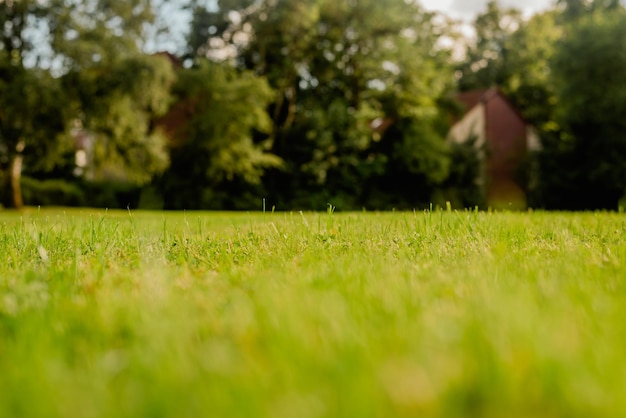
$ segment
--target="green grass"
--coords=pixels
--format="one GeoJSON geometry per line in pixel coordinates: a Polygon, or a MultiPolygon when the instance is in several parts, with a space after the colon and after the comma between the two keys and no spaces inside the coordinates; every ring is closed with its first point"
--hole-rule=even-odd
{"type": "Polygon", "coordinates": [[[0,212],[0,417],[117,417],[272,417],[314,418],[325,417],[626,417],[626,219],[623,214],[507,213],[440,212],[418,213],[185,213],[35,210],[23,213],[0,212]]]}

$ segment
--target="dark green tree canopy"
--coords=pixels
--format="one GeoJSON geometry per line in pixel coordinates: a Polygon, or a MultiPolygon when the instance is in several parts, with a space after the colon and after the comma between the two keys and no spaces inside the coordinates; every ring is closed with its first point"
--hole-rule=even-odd
{"type": "Polygon", "coordinates": [[[446,31],[445,23],[439,23],[435,15],[425,12],[418,3],[398,0],[346,2],[323,0],[287,1],[253,1],[232,0],[218,2],[218,8],[208,8],[196,3],[189,40],[191,56],[204,56],[214,60],[227,60],[235,66],[266,77],[275,95],[270,107],[272,151],[286,162],[285,171],[269,173],[265,180],[277,201],[298,189],[305,190],[313,185],[325,196],[352,193],[353,204],[361,205],[369,192],[357,185],[374,184],[387,164],[401,166],[411,173],[416,172],[436,185],[445,175],[448,165],[444,142],[445,130],[440,128],[437,98],[453,87],[453,75],[449,60],[450,51],[438,45],[439,36],[446,31]],[[397,124],[384,137],[371,126],[380,122],[397,124]],[[416,143],[425,146],[411,147],[416,143]]]}
{"type": "Polygon", "coordinates": [[[572,160],[579,164],[576,168],[581,175],[577,183],[589,200],[580,206],[616,209],[618,200],[626,190],[626,118],[626,48],[624,42],[626,38],[626,11],[621,10],[597,12],[579,20],[558,45],[553,62],[553,74],[559,111],[558,117],[564,127],[564,137],[572,160]]]}

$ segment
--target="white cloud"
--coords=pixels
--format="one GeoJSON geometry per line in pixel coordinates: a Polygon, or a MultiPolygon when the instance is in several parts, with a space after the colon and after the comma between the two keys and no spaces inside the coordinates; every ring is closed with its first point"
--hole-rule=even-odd
{"type": "MultiPolygon", "coordinates": [[[[421,0],[421,2],[426,9],[441,11],[451,17],[468,21],[473,19],[476,14],[486,10],[487,4],[490,0],[421,0]]],[[[500,0],[499,2],[502,7],[514,7],[522,10],[525,15],[529,15],[536,12],[543,10],[549,7],[554,3],[553,0],[524,0],[523,5],[520,5],[520,0],[500,0]]]]}

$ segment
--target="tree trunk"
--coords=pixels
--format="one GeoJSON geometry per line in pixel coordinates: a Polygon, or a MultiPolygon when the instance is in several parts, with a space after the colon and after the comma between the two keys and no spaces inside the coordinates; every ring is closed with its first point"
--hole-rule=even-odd
{"type": "Polygon", "coordinates": [[[13,159],[11,163],[10,172],[9,171],[11,189],[12,203],[13,208],[21,209],[23,206],[23,200],[21,186],[21,174],[22,170],[23,154],[16,154],[13,159]]]}
{"type": "Polygon", "coordinates": [[[23,160],[23,152],[25,145],[25,140],[19,140],[15,148],[15,152],[10,157],[10,163],[6,174],[7,178],[6,185],[8,189],[7,192],[5,205],[8,207],[18,209],[22,209],[24,205],[23,201],[21,185],[21,179],[23,160]]]}

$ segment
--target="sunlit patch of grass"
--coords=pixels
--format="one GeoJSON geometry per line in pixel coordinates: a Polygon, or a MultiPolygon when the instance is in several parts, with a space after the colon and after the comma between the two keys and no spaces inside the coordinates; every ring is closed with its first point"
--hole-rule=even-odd
{"type": "Polygon", "coordinates": [[[577,417],[610,417],[626,415],[624,353],[626,338],[626,228],[622,214],[435,212],[413,213],[184,213],[93,211],[62,209],[0,214],[0,416],[5,417],[416,417],[577,417]]]}

